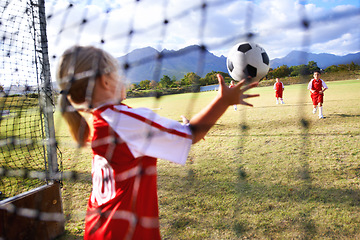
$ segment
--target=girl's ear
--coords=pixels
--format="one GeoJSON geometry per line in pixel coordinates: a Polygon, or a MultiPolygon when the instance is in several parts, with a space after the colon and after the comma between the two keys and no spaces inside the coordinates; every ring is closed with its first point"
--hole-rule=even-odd
{"type": "Polygon", "coordinates": [[[107,89],[111,88],[111,83],[110,85],[108,77],[105,73],[104,75],[99,76],[98,81],[99,86],[105,89],[107,89]]]}

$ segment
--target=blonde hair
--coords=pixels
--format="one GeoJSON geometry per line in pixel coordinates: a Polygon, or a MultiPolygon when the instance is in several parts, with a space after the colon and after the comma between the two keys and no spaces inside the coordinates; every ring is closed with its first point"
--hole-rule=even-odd
{"type": "Polygon", "coordinates": [[[62,115],[68,124],[72,136],[79,145],[80,146],[84,146],[89,139],[90,135],[90,128],[85,119],[73,106],[71,102],[78,104],[87,104],[87,108],[91,109],[92,101],[92,95],[96,80],[100,75],[109,74],[119,70],[117,60],[104,50],[91,46],[73,46],[64,52],[60,59],[57,71],[57,82],[61,90],[61,93],[59,101],[62,115]]]}

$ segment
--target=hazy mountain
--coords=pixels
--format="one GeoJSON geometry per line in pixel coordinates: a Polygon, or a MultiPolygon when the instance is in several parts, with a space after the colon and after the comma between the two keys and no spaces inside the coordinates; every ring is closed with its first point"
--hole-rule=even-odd
{"type": "MultiPolygon", "coordinates": [[[[131,82],[138,83],[143,80],[161,79],[164,75],[168,75],[171,79],[174,75],[178,81],[190,72],[196,72],[199,76],[203,77],[208,73],[212,71],[218,71],[227,72],[226,63],[226,57],[223,56],[219,57],[206,50],[202,50],[200,46],[194,45],[176,51],[174,50],[164,50],[160,52],[153,48],[149,47],[137,49],[122,57],[118,58],[121,64],[127,63],[130,66],[127,72],[127,77],[131,82]],[[204,55],[205,63],[198,63],[202,53],[204,55]]],[[[270,61],[270,67],[275,68],[283,65],[294,66],[304,64],[308,64],[309,61],[315,61],[320,68],[324,69],[329,66],[333,65],[346,64],[353,62],[360,65],[360,52],[355,54],[349,54],[345,56],[340,56],[324,53],[318,54],[308,53],[300,51],[292,51],[289,54],[282,58],[275,58],[270,61]]]]}
{"type": "Polygon", "coordinates": [[[287,55],[283,58],[276,58],[271,60],[270,63],[271,68],[276,68],[283,65],[291,66],[295,66],[303,64],[308,64],[309,61],[313,61],[317,63],[318,67],[324,69],[332,65],[347,64],[353,62],[356,64],[360,64],[360,52],[355,54],[350,54],[343,56],[339,56],[332,54],[323,53],[319,54],[308,53],[301,51],[292,51],[287,55]]]}
{"type": "Polygon", "coordinates": [[[171,79],[174,75],[178,81],[190,72],[196,72],[199,76],[204,77],[208,72],[217,71],[227,72],[226,63],[226,59],[224,56],[218,57],[206,50],[204,51],[198,46],[194,45],[179,50],[177,51],[165,49],[159,53],[156,49],[149,47],[137,49],[122,57],[118,58],[121,64],[127,63],[131,66],[126,73],[127,79],[133,82],[138,83],[143,80],[161,79],[163,75],[168,75],[171,79]],[[198,61],[204,57],[205,61],[201,62],[198,61]],[[161,66],[160,73],[159,70],[159,66],[161,66]]]}

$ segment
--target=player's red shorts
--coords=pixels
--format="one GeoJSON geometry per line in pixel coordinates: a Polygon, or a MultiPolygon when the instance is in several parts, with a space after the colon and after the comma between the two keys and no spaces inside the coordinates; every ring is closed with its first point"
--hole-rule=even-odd
{"type": "Polygon", "coordinates": [[[283,91],[275,91],[275,97],[278,98],[282,98],[283,96],[283,91]]]}
{"type": "Polygon", "coordinates": [[[323,94],[320,94],[316,92],[317,93],[312,93],[311,95],[312,101],[314,106],[319,104],[320,102],[322,105],[323,101],[323,94]]]}

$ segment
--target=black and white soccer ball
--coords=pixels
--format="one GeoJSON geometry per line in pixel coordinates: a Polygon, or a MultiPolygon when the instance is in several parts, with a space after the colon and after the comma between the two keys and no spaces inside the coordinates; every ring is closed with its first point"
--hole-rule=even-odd
{"type": "Polygon", "coordinates": [[[270,61],[268,56],[266,52],[262,47],[255,43],[247,42],[242,42],[244,43],[239,43],[233,46],[230,50],[227,57],[227,69],[230,75],[234,80],[239,81],[243,79],[247,79],[247,83],[258,81],[265,77],[269,70],[270,66],[270,61]]]}

